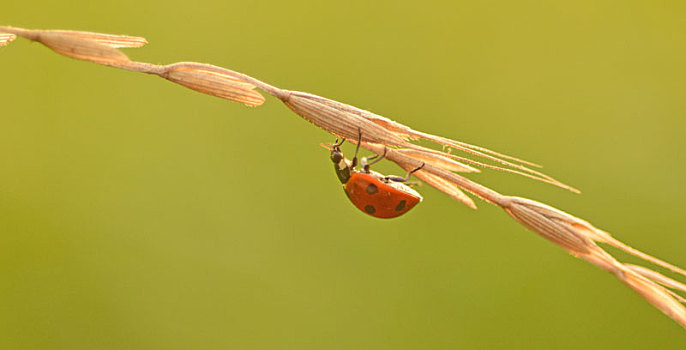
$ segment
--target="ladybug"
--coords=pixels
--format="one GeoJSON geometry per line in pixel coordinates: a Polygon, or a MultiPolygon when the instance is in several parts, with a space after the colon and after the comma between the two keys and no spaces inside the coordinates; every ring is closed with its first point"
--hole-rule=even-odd
{"type": "Polygon", "coordinates": [[[361,138],[361,133],[357,145],[354,158],[350,161],[344,157],[340,149],[345,140],[337,141],[332,145],[330,157],[334,165],[336,174],[343,185],[344,191],[352,203],[359,209],[369,215],[379,218],[393,218],[404,214],[410,210],[423,199],[419,193],[403,183],[410,179],[411,174],[423,168],[424,164],[408,173],[404,178],[392,175],[386,176],[370,170],[370,166],[385,158],[386,148],[383,155],[360,159],[361,170],[355,169],[361,138]]]}

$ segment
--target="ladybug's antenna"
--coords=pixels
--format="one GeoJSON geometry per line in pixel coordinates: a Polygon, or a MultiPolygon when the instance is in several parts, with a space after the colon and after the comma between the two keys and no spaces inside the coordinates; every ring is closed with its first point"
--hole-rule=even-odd
{"type": "Polygon", "coordinates": [[[347,139],[343,138],[340,141],[339,143],[337,138],[336,140],[335,140],[333,145],[331,146],[335,149],[339,148],[346,140],[347,139]]]}

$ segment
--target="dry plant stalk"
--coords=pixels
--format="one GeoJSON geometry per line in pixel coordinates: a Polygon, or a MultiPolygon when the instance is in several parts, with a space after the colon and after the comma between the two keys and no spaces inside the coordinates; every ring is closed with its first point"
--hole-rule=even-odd
{"type": "Polygon", "coordinates": [[[62,55],[137,72],[153,74],[200,92],[253,106],[260,106],[266,99],[254,89],[258,88],[279,99],[297,114],[319,127],[339,137],[357,141],[358,129],[362,134],[361,146],[372,152],[380,154],[387,150],[386,157],[406,170],[414,169],[424,162],[424,168],[415,174],[418,178],[475,210],[476,205],[466,192],[502,208],[516,221],[575,256],[583,259],[613,274],[650,303],[686,328],[686,300],[673,290],[686,292],[686,285],[645,267],[621,263],[597,244],[605,243],[686,277],[686,271],[628,246],[613,238],[610,234],[595,227],[583,220],[542,203],[528,199],[504,195],[457,174],[475,172],[482,168],[496,169],[524,176],[573,191],[577,190],[531,168],[537,165],[477,146],[417,131],[382,116],[342,103],[307,93],[280,89],[244,74],[213,65],[191,62],[181,62],[168,65],[157,65],[131,60],[118,49],[144,46],[148,42],[140,37],[60,30],[32,30],[10,27],[0,27],[0,46],[12,41],[15,35],[39,42],[62,55]],[[427,140],[443,147],[442,151],[410,143],[414,140],[427,140]],[[463,152],[461,156],[451,153],[452,149],[463,152]]]}

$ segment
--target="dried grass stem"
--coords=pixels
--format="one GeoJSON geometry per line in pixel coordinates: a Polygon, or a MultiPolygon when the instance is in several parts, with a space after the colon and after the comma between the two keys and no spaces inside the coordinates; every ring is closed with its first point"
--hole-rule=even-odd
{"type": "Polygon", "coordinates": [[[361,146],[377,154],[386,153],[386,157],[408,171],[424,164],[424,168],[415,174],[418,178],[475,210],[476,205],[466,192],[502,208],[519,223],[573,255],[583,259],[611,273],[653,305],[686,328],[686,309],[682,303],[685,299],[674,291],[686,292],[686,285],[647,268],[621,263],[596,244],[605,243],[686,277],[686,271],[628,246],[583,220],[542,203],[524,198],[504,195],[457,174],[478,172],[480,168],[498,170],[520,175],[578,192],[573,188],[529,167],[539,167],[536,164],[470,144],[418,131],[379,115],[336,101],[304,92],[284,90],[244,74],[213,65],[193,62],[180,62],[167,65],[158,65],[130,60],[119,48],[136,48],[148,43],[143,37],[60,30],[33,30],[11,27],[0,27],[0,46],[5,45],[18,36],[39,42],[65,56],[132,71],[156,75],[196,91],[252,106],[258,106],[265,102],[264,97],[254,89],[259,89],[279,99],[294,112],[315,125],[339,137],[355,140],[362,133],[361,146]],[[420,146],[410,141],[423,140],[432,142],[444,150],[420,146]],[[465,153],[461,155],[451,154],[452,149],[465,153]]]}

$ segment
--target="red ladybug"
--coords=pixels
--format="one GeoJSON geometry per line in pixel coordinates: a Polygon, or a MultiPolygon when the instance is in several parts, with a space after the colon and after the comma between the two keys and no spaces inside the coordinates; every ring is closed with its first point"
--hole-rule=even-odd
{"type": "Polygon", "coordinates": [[[386,150],[383,155],[360,159],[361,170],[355,169],[361,137],[360,133],[354,158],[350,161],[344,157],[340,149],[345,139],[332,145],[330,158],[333,162],[336,173],[339,179],[344,186],[344,191],[353,204],[362,211],[377,218],[392,218],[402,215],[411,209],[423,199],[419,193],[403,183],[409,179],[411,174],[423,168],[424,164],[408,173],[405,178],[393,175],[387,176],[370,170],[370,166],[384,158],[386,150]],[[375,158],[372,163],[367,162],[375,158]]]}

